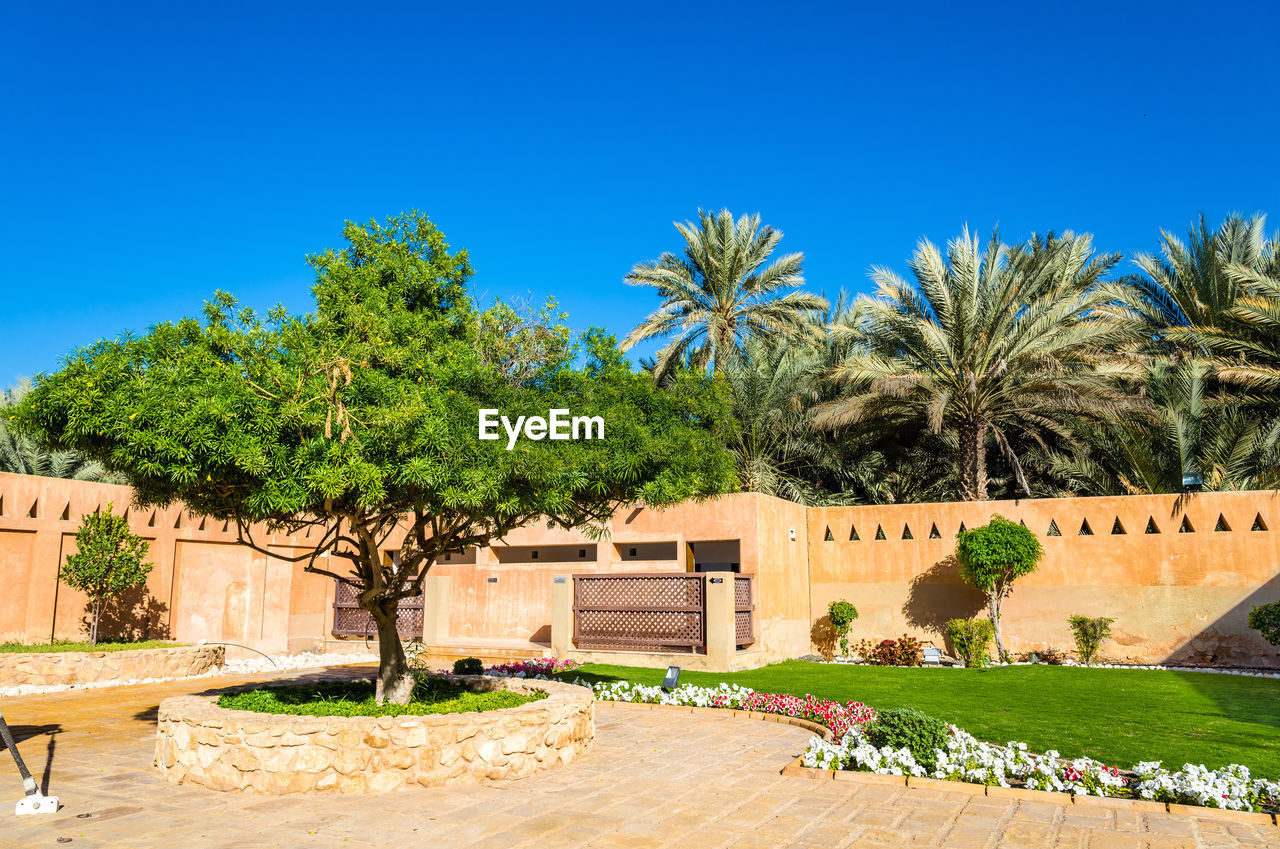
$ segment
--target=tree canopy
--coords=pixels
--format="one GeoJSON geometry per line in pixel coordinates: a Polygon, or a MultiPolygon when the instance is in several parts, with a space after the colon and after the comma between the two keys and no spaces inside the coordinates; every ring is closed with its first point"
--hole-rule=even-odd
{"type": "Polygon", "coordinates": [[[198,513],[234,521],[243,541],[262,550],[254,525],[292,532],[313,525],[321,530],[315,549],[294,558],[318,572],[321,554],[347,561],[349,571],[325,572],[355,585],[384,638],[379,695],[406,696],[404,658],[394,630],[397,601],[419,593],[427,570],[442,554],[481,544],[537,519],[565,527],[601,526],[619,505],[634,502],[660,505],[718,494],[734,487],[733,462],[721,448],[731,424],[724,395],[701,376],[685,373],[663,391],[624,361],[611,337],[594,330],[578,346],[546,343],[562,336],[548,313],[514,324],[508,308],[482,314],[466,293],[471,264],[465,251],[451,251],[443,235],[424,215],[413,213],[344,228],[347,247],[307,257],[316,275],[314,312],[293,317],[278,307],[263,318],[221,291],[205,307],[203,318],[161,323],[143,335],[103,341],[72,354],[58,373],[43,376],[15,414],[24,429],[51,447],[76,450],[133,480],[141,503],[164,505],[179,499],[198,513]],[[605,420],[604,440],[559,441],[523,439],[510,451],[505,440],[478,439],[478,410],[496,409],[513,419],[560,409],[605,420]],[[394,558],[384,558],[382,548],[397,530],[405,533],[394,558]]]}

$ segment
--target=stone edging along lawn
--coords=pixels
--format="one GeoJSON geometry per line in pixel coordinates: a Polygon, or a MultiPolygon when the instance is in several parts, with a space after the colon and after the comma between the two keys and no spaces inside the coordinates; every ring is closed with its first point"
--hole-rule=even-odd
{"type": "MultiPolygon", "coordinates": [[[[1044,802],[1067,806],[1074,805],[1098,809],[1114,808],[1142,813],[1168,813],[1258,824],[1279,825],[1273,813],[1239,811],[1128,798],[1091,796],[1018,788],[998,787],[966,782],[898,775],[889,775],[849,770],[830,770],[803,766],[802,754],[781,769],[781,775],[808,779],[846,781],[873,785],[933,790],[1023,801],[1044,802]]],[[[835,737],[826,726],[798,718],[737,709],[598,700],[598,705],[631,709],[657,709],[730,719],[749,719],[789,725],[805,729],[829,741],[835,737]]]]}
{"type": "Polygon", "coordinates": [[[224,646],[194,645],[104,652],[89,651],[0,653],[0,687],[77,685],[102,681],[159,678],[180,678],[200,675],[223,664],[225,657],[224,646]]]}

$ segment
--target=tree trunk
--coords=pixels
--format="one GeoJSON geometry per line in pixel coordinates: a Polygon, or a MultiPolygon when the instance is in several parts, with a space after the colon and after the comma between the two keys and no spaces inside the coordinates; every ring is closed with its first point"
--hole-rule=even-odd
{"type": "Polygon", "coordinates": [[[93,602],[93,609],[90,633],[90,647],[96,647],[102,602],[100,598],[95,598],[93,602]]]}
{"type": "Polygon", "coordinates": [[[378,627],[380,663],[376,686],[376,700],[379,705],[387,702],[398,704],[408,704],[415,681],[410,671],[397,628],[398,600],[376,604],[370,611],[378,627]]]}
{"type": "Polygon", "coordinates": [[[989,615],[993,625],[994,637],[996,645],[998,658],[999,662],[1005,662],[1007,657],[1002,638],[1001,623],[1001,614],[1000,595],[993,593],[989,598],[989,615]]]}
{"type": "Polygon", "coordinates": [[[974,423],[964,423],[959,427],[960,473],[960,498],[965,501],[982,501],[988,499],[988,484],[985,447],[987,429],[985,425],[974,423]]]}

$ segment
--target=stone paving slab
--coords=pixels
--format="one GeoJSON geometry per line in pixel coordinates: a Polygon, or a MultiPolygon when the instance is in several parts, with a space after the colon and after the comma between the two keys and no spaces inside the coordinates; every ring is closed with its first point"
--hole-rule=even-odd
{"type": "MultiPolygon", "coordinates": [[[[910,788],[786,777],[779,771],[803,749],[810,733],[787,725],[695,713],[632,710],[600,705],[594,751],[569,766],[502,785],[407,789],[383,795],[349,796],[308,793],[281,798],[168,785],[151,766],[157,705],[165,697],[269,679],[262,675],[8,698],[3,705],[29,766],[65,804],[55,816],[17,819],[0,807],[0,849],[67,846],[73,849],[294,849],[417,849],[489,849],[667,847],[722,849],[885,847],[1133,849],[1280,847],[1280,827],[1155,812],[1084,811],[1077,806],[951,793],[928,787],[910,788]]],[[[0,753],[0,800],[17,800],[22,789],[6,753],[0,753]]],[[[347,669],[322,674],[369,674],[347,669]]]]}

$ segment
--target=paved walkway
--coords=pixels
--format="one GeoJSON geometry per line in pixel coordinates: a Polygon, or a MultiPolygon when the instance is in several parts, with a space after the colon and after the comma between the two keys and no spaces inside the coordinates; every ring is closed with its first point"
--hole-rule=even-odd
{"type": "Polygon", "coordinates": [[[163,697],[262,679],[258,676],[103,689],[6,699],[3,708],[29,766],[65,804],[55,816],[16,819],[8,808],[22,793],[6,752],[0,756],[0,812],[0,848],[69,846],[73,849],[217,849],[394,847],[398,849],[614,847],[813,847],[1059,847],[1137,849],[1280,846],[1280,828],[1216,819],[1055,805],[937,791],[784,777],[778,771],[801,751],[809,735],[800,729],[776,724],[673,712],[601,708],[594,752],[570,766],[499,786],[416,789],[364,797],[314,794],[275,798],[168,785],[151,769],[155,708],[163,697]]]}

